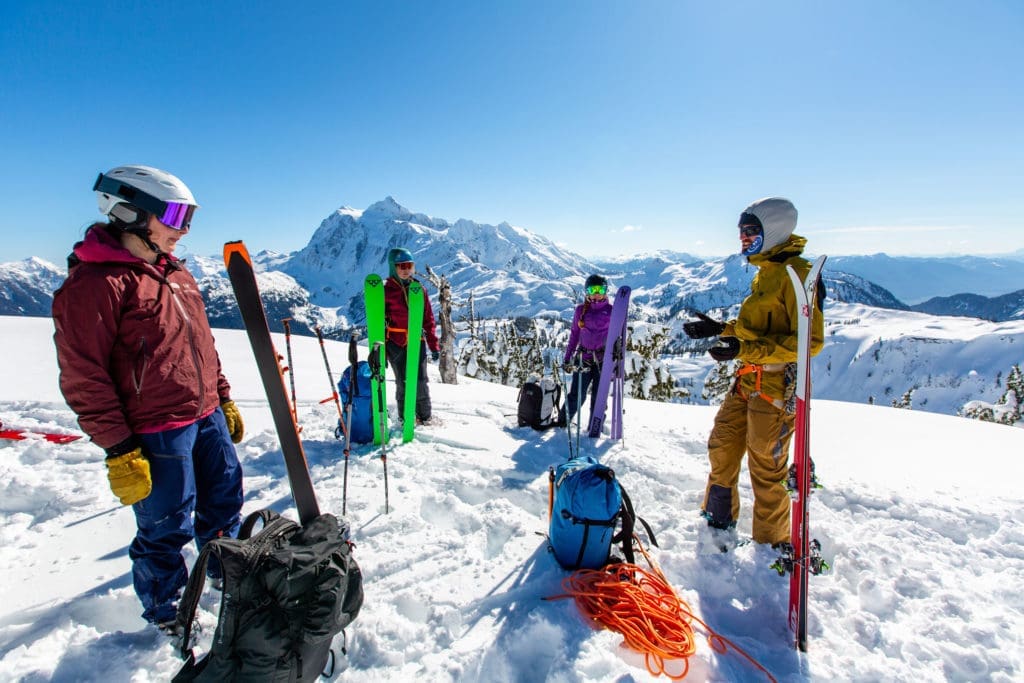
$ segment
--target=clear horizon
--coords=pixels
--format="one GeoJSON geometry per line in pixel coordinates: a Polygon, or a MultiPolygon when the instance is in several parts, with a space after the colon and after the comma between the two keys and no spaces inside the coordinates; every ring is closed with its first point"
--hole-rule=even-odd
{"type": "Polygon", "coordinates": [[[1010,0],[827,4],[802,0],[771,7],[748,0],[724,4],[525,1],[508,5],[310,3],[300,11],[269,2],[252,2],[242,14],[220,4],[133,5],[111,1],[83,5],[65,0],[51,3],[5,3],[0,9],[0,84],[4,115],[0,124],[3,263],[35,256],[60,264],[86,225],[100,218],[90,186],[98,172],[131,162],[157,166],[182,177],[202,205],[183,244],[191,254],[216,255],[225,241],[242,238],[256,248],[288,253],[304,247],[324,218],[343,205],[363,208],[390,195],[412,211],[443,218],[519,225],[587,257],[668,250],[718,256],[736,252],[735,219],[756,198],[779,194],[795,201],[809,252],[841,255],[998,255],[1024,250],[1024,224],[1017,202],[1024,179],[1024,86],[1016,40],[1024,25],[1024,5],[1010,0]]]}

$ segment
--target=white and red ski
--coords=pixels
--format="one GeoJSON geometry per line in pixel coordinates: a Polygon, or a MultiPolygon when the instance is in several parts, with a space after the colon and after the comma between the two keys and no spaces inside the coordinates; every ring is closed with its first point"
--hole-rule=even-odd
{"type": "Polygon", "coordinates": [[[821,256],[813,263],[805,282],[801,280],[791,265],[786,267],[793,285],[797,301],[798,323],[797,366],[794,449],[793,454],[793,470],[795,474],[795,486],[792,491],[791,528],[791,546],[780,560],[780,566],[790,572],[790,595],[788,613],[788,624],[794,635],[794,645],[801,651],[807,651],[807,618],[808,578],[811,573],[820,573],[824,566],[819,553],[820,545],[810,537],[808,508],[813,466],[810,453],[811,348],[811,323],[814,309],[817,305],[817,283],[827,256],[821,256]]]}

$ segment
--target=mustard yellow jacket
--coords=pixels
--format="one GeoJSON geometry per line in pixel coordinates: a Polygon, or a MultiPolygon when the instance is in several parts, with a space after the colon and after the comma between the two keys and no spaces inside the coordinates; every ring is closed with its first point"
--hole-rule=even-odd
{"type": "MultiPolygon", "coordinates": [[[[744,299],[736,319],[728,321],[721,336],[734,336],[741,342],[737,358],[742,361],[741,369],[747,365],[769,366],[762,374],[760,392],[773,400],[787,398],[784,364],[796,362],[798,314],[796,298],[785,266],[792,265],[801,279],[805,279],[812,265],[802,255],[807,239],[794,234],[788,240],[764,253],[753,255],[747,260],[759,269],[751,284],[751,294],[744,299]]],[[[819,289],[818,302],[813,311],[811,327],[811,354],[815,355],[822,349],[824,342],[824,320],[820,304],[825,294],[819,289]]],[[[756,392],[756,372],[739,376],[740,390],[748,395],[756,392]]]]}

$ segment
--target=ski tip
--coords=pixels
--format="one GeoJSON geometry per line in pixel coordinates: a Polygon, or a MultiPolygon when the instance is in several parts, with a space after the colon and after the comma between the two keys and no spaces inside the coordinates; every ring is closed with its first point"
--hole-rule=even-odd
{"type": "Polygon", "coordinates": [[[228,263],[233,255],[236,255],[242,258],[251,265],[251,259],[243,241],[239,240],[235,241],[230,241],[225,243],[223,253],[225,263],[228,263]]]}

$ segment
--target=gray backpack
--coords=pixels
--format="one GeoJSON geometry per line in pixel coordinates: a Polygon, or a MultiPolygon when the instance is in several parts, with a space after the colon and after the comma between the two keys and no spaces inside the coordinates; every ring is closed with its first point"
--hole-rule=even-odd
{"type": "Polygon", "coordinates": [[[363,601],[362,574],[352,555],[347,526],[330,514],[321,514],[302,527],[270,510],[262,510],[249,515],[242,524],[237,538],[215,538],[202,547],[179,605],[177,621],[182,634],[181,655],[186,662],[173,681],[316,681],[330,660],[332,639],[357,617],[363,601]],[[191,647],[193,620],[206,577],[206,570],[211,554],[220,562],[224,583],[218,623],[209,651],[197,662],[191,647]],[[263,528],[252,537],[255,522],[263,520],[263,528]]]}

